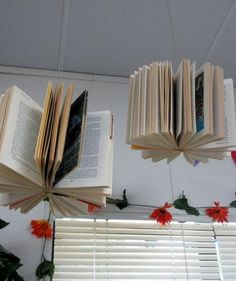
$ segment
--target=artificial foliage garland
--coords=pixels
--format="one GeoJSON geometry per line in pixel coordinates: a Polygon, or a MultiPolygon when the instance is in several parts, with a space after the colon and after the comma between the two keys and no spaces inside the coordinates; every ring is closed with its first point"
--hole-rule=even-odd
{"type": "Polygon", "coordinates": [[[236,200],[232,201],[229,206],[220,206],[220,202],[214,202],[214,205],[209,207],[193,207],[188,204],[188,199],[185,195],[183,190],[182,194],[172,203],[167,202],[162,206],[156,206],[137,204],[130,204],[127,197],[126,188],[123,192],[122,199],[117,199],[107,198],[107,203],[115,205],[121,210],[129,206],[142,207],[146,207],[152,209],[154,209],[150,215],[150,219],[156,219],[156,221],[162,225],[165,225],[172,221],[173,218],[171,213],[166,209],[173,207],[176,209],[185,211],[189,215],[199,216],[200,214],[199,210],[204,210],[204,214],[211,218],[213,222],[223,223],[228,222],[229,210],[231,208],[236,208],[236,200]]]}

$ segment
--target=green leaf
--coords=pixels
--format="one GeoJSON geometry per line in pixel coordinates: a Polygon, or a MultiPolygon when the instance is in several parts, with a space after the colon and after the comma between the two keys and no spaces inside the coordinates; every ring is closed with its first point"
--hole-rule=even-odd
{"type": "Polygon", "coordinates": [[[185,209],[185,210],[188,214],[198,216],[201,214],[199,212],[196,208],[189,206],[190,207],[185,209]]]}
{"type": "Polygon", "coordinates": [[[236,208],[236,200],[235,200],[231,202],[230,205],[231,207],[236,208]]]}
{"type": "Polygon", "coordinates": [[[187,213],[191,215],[199,216],[200,215],[198,210],[197,209],[193,207],[188,204],[188,200],[185,196],[183,192],[181,196],[179,199],[175,200],[173,204],[175,208],[181,210],[185,210],[186,212],[187,213]]]}
{"type": "Polygon", "coordinates": [[[10,223],[0,219],[0,229],[4,228],[5,227],[10,223]]]}
{"type": "Polygon", "coordinates": [[[123,196],[121,197],[124,199],[117,199],[107,198],[107,203],[116,205],[120,210],[124,209],[125,208],[129,205],[128,200],[126,194],[126,188],[123,192],[123,196]]]}
{"type": "Polygon", "coordinates": [[[43,278],[47,276],[49,276],[51,278],[53,277],[54,269],[55,267],[53,262],[51,261],[47,261],[49,260],[44,259],[42,263],[37,267],[36,274],[37,277],[42,279],[43,278]]]}
{"type": "Polygon", "coordinates": [[[9,276],[7,280],[8,281],[24,281],[24,279],[15,271],[13,271],[9,276]]]}
{"type": "Polygon", "coordinates": [[[9,279],[9,278],[13,272],[17,270],[17,269],[23,265],[20,263],[20,259],[8,251],[3,247],[0,244],[0,275],[2,279],[0,279],[1,280],[15,280],[13,279],[9,279]]]}

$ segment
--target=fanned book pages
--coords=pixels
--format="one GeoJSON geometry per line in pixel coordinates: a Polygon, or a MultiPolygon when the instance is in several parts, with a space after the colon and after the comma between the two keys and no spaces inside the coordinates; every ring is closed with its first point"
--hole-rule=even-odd
{"type": "Polygon", "coordinates": [[[234,94],[233,82],[232,79],[224,79],[223,70],[221,67],[212,65],[209,63],[204,64],[200,69],[196,69],[196,62],[191,64],[189,60],[183,59],[180,64],[175,75],[173,74],[171,62],[157,62],[141,67],[130,76],[129,83],[129,100],[127,130],[127,138],[126,142],[131,145],[132,149],[142,150],[142,157],[145,159],[150,158],[155,162],[165,159],[169,162],[175,159],[178,155],[182,153],[187,161],[193,164],[197,161],[203,162],[207,162],[209,158],[218,159],[222,159],[229,154],[229,151],[234,150],[236,145],[236,136],[234,94]]]}
{"type": "Polygon", "coordinates": [[[0,96],[0,194],[1,192],[0,203],[13,209],[19,209],[24,213],[30,210],[43,200],[48,200],[51,210],[58,216],[77,216],[88,211],[88,204],[93,204],[97,206],[106,206],[106,197],[111,195],[112,173],[112,126],[113,118],[109,111],[90,113],[86,114],[88,93],[86,90],[72,103],[73,86],[71,84],[67,89],[63,104],[61,104],[63,89],[62,83],[54,87],[50,81],[47,87],[45,100],[43,109],[25,93],[15,86],[6,90],[4,95],[0,96]]]}

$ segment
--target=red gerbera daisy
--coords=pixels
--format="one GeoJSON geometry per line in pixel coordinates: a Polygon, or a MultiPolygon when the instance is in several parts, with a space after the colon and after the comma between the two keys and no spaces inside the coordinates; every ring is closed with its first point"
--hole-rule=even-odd
{"type": "Polygon", "coordinates": [[[38,238],[40,238],[44,237],[48,239],[52,238],[52,228],[50,223],[46,220],[32,220],[31,222],[32,232],[30,232],[38,238]]]}
{"type": "Polygon", "coordinates": [[[235,164],[236,164],[236,151],[231,151],[231,156],[235,164]]]}
{"type": "Polygon", "coordinates": [[[88,212],[92,212],[95,211],[96,208],[100,208],[100,206],[92,204],[93,203],[89,203],[88,206],[88,212]]]}
{"type": "Polygon", "coordinates": [[[228,222],[228,216],[229,212],[228,208],[224,207],[220,207],[219,202],[214,202],[215,206],[210,208],[207,208],[205,211],[205,212],[213,221],[222,222],[220,223],[227,222],[228,222]]]}
{"type": "Polygon", "coordinates": [[[170,203],[169,205],[167,201],[164,206],[161,207],[154,210],[150,216],[150,218],[158,220],[156,221],[162,225],[164,225],[172,221],[172,217],[171,213],[167,211],[167,208],[171,208],[172,206],[170,203]]]}

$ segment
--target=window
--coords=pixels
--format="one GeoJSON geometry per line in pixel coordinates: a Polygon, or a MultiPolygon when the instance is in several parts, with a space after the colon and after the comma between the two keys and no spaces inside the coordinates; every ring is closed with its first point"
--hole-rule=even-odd
{"type": "Polygon", "coordinates": [[[192,280],[196,281],[201,280],[236,280],[236,226],[188,223],[172,223],[168,226],[163,227],[159,225],[154,221],[123,220],[57,219],[55,225],[54,255],[55,271],[53,281],[87,280],[108,280],[115,281],[128,280],[132,281],[161,280],[179,280],[183,281],[188,280],[192,280]]]}

